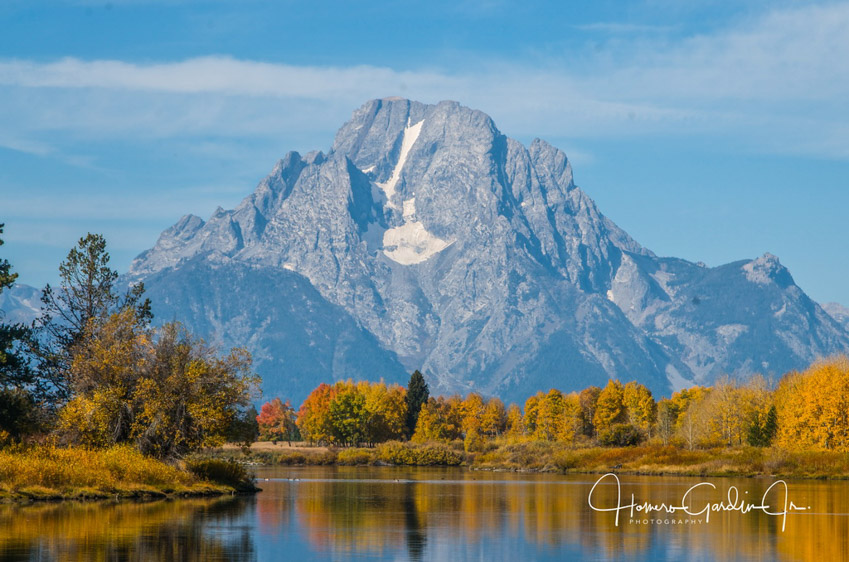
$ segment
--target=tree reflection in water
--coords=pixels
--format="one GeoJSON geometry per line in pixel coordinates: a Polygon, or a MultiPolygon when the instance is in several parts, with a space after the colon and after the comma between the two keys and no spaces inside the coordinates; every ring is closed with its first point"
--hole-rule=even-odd
{"type": "Polygon", "coordinates": [[[415,503],[415,489],[416,483],[409,481],[404,483],[403,487],[404,491],[404,496],[402,508],[405,516],[407,552],[411,561],[420,561],[424,552],[427,540],[427,536],[419,516],[419,512],[415,503]]]}
{"type": "Polygon", "coordinates": [[[221,499],[187,499],[170,501],[106,503],[102,502],[84,503],[71,502],[22,506],[12,505],[0,506],[0,560],[128,560],[243,561],[256,559],[251,529],[238,523],[247,508],[255,502],[249,498],[225,498],[221,499]]]}
{"type": "MultiPolygon", "coordinates": [[[[783,533],[778,518],[755,513],[719,512],[711,515],[710,524],[680,525],[629,524],[627,513],[615,527],[612,513],[591,511],[586,501],[597,475],[485,474],[454,470],[329,467],[287,468],[261,468],[264,491],[254,498],[196,499],[139,503],[71,503],[24,506],[0,505],[0,560],[211,560],[344,559],[364,556],[377,560],[548,559],[644,560],[671,559],[732,560],[849,560],[849,482],[795,481],[788,486],[797,505],[812,505],[812,514],[791,516],[783,533]]],[[[672,503],[701,478],[622,476],[623,498],[672,503]]],[[[760,498],[772,479],[708,478],[718,489],[704,488],[692,496],[695,506],[722,499],[732,484],[749,497],[760,498]]],[[[593,499],[601,505],[616,505],[616,487],[602,485],[593,499]]]]}

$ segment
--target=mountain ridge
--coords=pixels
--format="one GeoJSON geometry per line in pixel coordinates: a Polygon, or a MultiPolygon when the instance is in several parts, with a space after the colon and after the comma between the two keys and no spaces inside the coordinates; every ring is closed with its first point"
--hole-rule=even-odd
{"type": "Polygon", "coordinates": [[[608,377],[640,380],[660,395],[689,384],[709,384],[722,373],[741,377],[756,371],[774,374],[801,367],[818,357],[849,350],[848,331],[801,291],[778,259],[769,254],[712,268],[675,258],[658,257],[610,220],[575,182],[566,153],[537,138],[526,147],[501,133],[488,115],[451,101],[429,105],[399,98],[367,101],[339,130],[328,152],[288,153],[233,210],[217,209],[208,220],[188,214],[162,233],[155,245],[135,259],[123,281],[145,281],[160,319],[180,318],[210,340],[230,344],[243,337],[258,357],[257,368],[269,388],[299,400],[306,385],[347,378],[402,380],[406,372],[421,368],[436,392],[478,391],[517,401],[552,386],[567,390],[605,384],[608,377]],[[232,302],[248,303],[237,311],[232,302]]]}

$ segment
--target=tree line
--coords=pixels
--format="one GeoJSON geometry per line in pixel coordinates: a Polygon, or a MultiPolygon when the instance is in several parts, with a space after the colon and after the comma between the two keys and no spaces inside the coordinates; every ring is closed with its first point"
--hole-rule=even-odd
{"type": "MultiPolygon", "coordinates": [[[[150,301],[144,297],[144,284],[139,283],[122,292],[117,285],[118,273],[110,267],[105,238],[90,233],[79,240],[59,266],[59,287],[46,286],[42,292],[40,314],[31,325],[0,323],[0,445],[29,440],[50,440],[58,444],[102,447],[129,442],[147,455],[162,458],[175,458],[202,447],[219,444],[256,424],[251,402],[257,392],[259,380],[252,372],[249,352],[236,348],[222,355],[176,321],[154,328],[150,301]]],[[[7,260],[0,260],[0,292],[12,286],[17,277],[7,260]]]]}
{"type": "Polygon", "coordinates": [[[260,438],[272,440],[298,440],[342,446],[366,446],[390,440],[410,439],[415,442],[463,442],[466,451],[484,450],[491,441],[551,441],[573,446],[629,446],[650,442],[690,449],[741,446],[767,447],[773,445],[791,449],[849,451],[849,359],[841,356],[815,363],[804,371],[787,373],[775,386],[758,374],[743,382],[722,376],[712,387],[696,386],[673,393],[669,398],[655,399],[648,387],[633,381],[624,384],[612,379],[602,388],[593,385],[578,392],[565,393],[554,389],[531,396],[521,405],[506,405],[496,397],[485,398],[477,392],[461,395],[431,397],[419,371],[414,372],[408,388],[380,383],[341,381],[334,384],[322,384],[312,391],[298,410],[278,399],[263,405],[259,420],[260,438]]]}

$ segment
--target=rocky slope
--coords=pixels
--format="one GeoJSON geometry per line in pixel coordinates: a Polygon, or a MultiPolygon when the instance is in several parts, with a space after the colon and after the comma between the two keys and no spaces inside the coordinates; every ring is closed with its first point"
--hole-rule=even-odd
{"type": "Polygon", "coordinates": [[[317,383],[346,377],[403,380],[413,368],[423,369],[436,393],[475,390],[516,400],[553,386],[566,390],[604,384],[608,377],[641,380],[659,394],[690,383],[710,383],[718,374],[778,373],[803,366],[813,358],[849,349],[847,330],[804,294],[774,255],[710,268],[676,259],[657,257],[610,221],[574,182],[566,154],[538,139],[527,147],[503,135],[487,115],[452,102],[427,105],[399,98],[366,102],[339,131],[329,152],[289,153],[236,209],[216,211],[207,221],[191,215],[182,218],[132,263],[126,281],[145,280],[160,320],[181,319],[197,331],[225,345],[246,345],[253,351],[268,394],[300,399],[317,383]]]}

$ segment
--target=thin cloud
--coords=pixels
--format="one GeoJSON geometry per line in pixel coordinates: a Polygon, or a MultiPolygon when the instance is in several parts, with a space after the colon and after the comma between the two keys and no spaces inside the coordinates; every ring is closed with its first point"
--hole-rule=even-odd
{"type": "MultiPolygon", "coordinates": [[[[362,101],[395,94],[428,102],[452,98],[490,113],[505,132],[514,136],[603,137],[698,134],[732,137],[757,150],[846,158],[849,81],[849,3],[777,10],[737,27],[685,38],[656,37],[614,41],[604,51],[588,53],[578,70],[566,59],[551,59],[545,67],[491,61],[468,68],[403,70],[372,66],[300,66],[213,56],[149,64],[122,61],[67,58],[47,63],[29,60],[0,60],[0,101],[12,110],[0,119],[9,146],[59,130],[87,137],[186,138],[201,135],[254,137],[279,135],[280,130],[330,134],[362,101]]],[[[629,24],[596,23],[587,28],[606,32],[626,31],[629,24]]]]}

